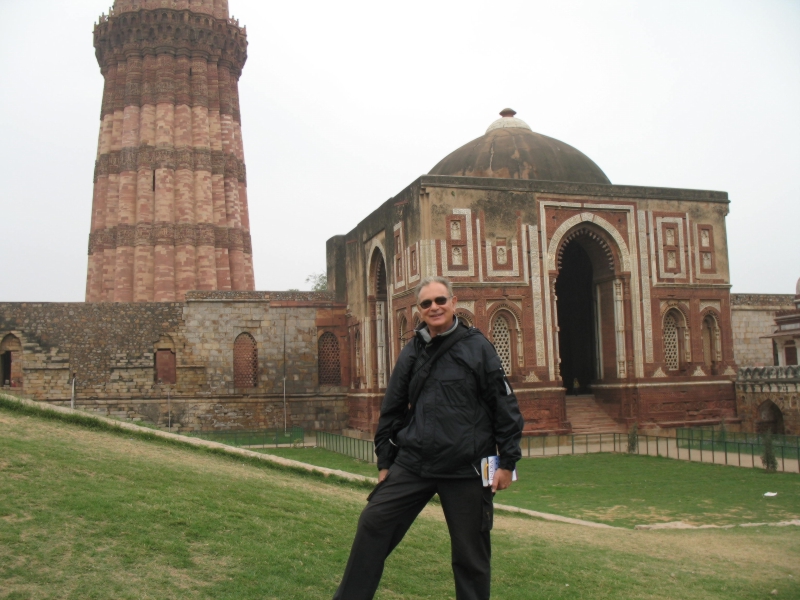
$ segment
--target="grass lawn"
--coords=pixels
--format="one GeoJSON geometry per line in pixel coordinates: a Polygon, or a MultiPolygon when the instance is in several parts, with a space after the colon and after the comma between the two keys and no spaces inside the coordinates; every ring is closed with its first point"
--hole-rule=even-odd
{"type": "Polygon", "coordinates": [[[255,451],[278,456],[307,463],[312,465],[325,467],[376,478],[378,474],[377,465],[343,455],[321,448],[305,447],[307,448],[280,448],[252,449],[255,451]]]}
{"type": "MultiPolygon", "coordinates": [[[[770,523],[800,518],[800,474],[784,473],[769,474],[762,470],[688,462],[660,457],[608,453],[524,459],[518,463],[519,481],[496,497],[497,502],[528,509],[625,527],[646,524],[680,521],[695,525],[710,524],[770,523]],[[776,497],[767,498],[762,495],[767,491],[778,492],[776,497]]],[[[288,449],[264,451],[313,464],[371,476],[376,476],[376,466],[318,448],[288,449]]]]}
{"type": "MultiPolygon", "coordinates": [[[[312,600],[331,598],[341,574],[366,490],[236,459],[125,433],[112,433],[0,409],[0,599],[80,598],[159,599],[183,598],[312,600]]],[[[800,598],[800,536],[795,528],[676,531],[599,530],[498,514],[494,529],[493,597],[504,600],[579,598],[584,599],[693,599],[766,598],[774,588],[780,598],[800,598]]],[[[454,598],[449,562],[449,540],[439,507],[430,506],[388,561],[378,600],[454,598]]]]}

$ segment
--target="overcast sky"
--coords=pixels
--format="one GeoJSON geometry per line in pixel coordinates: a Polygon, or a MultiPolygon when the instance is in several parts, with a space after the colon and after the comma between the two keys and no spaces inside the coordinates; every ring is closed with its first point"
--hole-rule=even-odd
{"type": "MultiPolygon", "coordinates": [[[[482,134],[503,107],[512,107],[533,130],[564,141],[592,157],[613,183],[728,191],[731,202],[727,225],[733,292],[793,293],[800,271],[800,1],[534,1],[277,2],[262,0],[230,0],[231,11],[248,30],[249,56],[239,83],[257,290],[307,289],[306,276],[325,269],[325,240],[348,232],[364,217],[458,147],[482,134]]],[[[84,300],[93,175],[103,82],[92,48],[92,26],[109,5],[107,0],[0,0],[0,177],[1,262],[0,301],[80,301],[84,300]]]]}

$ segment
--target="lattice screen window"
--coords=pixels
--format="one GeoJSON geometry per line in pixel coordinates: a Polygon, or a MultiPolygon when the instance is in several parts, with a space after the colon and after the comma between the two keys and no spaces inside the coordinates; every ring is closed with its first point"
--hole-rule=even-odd
{"type": "Polygon", "coordinates": [[[334,334],[330,332],[326,332],[318,339],[318,372],[320,385],[341,385],[341,377],[339,349],[339,344],[334,334]]]}
{"type": "Polygon", "coordinates": [[[247,333],[242,333],[236,339],[234,343],[234,386],[237,388],[251,388],[257,386],[258,370],[258,353],[256,343],[253,337],[247,333]]]}
{"type": "Polygon", "coordinates": [[[679,367],[678,344],[678,333],[676,320],[672,313],[668,313],[664,319],[664,333],[663,335],[665,360],[668,370],[677,370],[679,367]]]}
{"type": "Polygon", "coordinates": [[[493,340],[494,344],[502,363],[503,368],[508,376],[511,374],[511,336],[508,322],[504,316],[498,315],[495,319],[493,329],[493,340]]]}

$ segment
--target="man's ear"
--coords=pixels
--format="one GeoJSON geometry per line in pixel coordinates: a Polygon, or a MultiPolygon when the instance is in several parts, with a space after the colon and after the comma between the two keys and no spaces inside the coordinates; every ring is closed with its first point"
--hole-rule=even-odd
{"type": "Polygon", "coordinates": [[[455,295],[451,297],[451,302],[452,300],[453,307],[455,307],[457,302],[457,298],[455,295]]]}

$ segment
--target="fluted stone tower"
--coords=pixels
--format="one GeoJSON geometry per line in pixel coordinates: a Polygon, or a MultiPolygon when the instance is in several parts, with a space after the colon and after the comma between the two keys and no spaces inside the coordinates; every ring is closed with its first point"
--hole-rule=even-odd
{"type": "Polygon", "coordinates": [[[116,0],[108,16],[102,15],[94,30],[94,49],[105,81],[95,174],[86,295],[86,302],[149,302],[182,301],[188,290],[254,290],[254,281],[238,91],[238,82],[247,54],[246,30],[228,16],[228,0],[116,0]]]}

